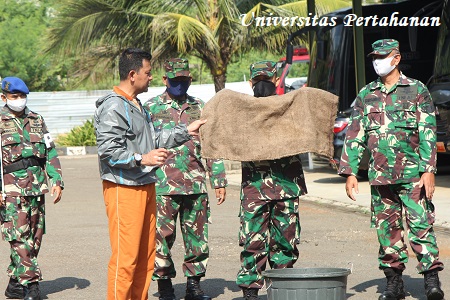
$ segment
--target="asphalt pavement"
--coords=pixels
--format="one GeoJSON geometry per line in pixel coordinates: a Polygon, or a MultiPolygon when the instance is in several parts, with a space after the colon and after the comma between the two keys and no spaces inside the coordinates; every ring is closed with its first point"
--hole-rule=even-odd
{"type": "MultiPolygon", "coordinates": [[[[102,300],[106,298],[106,274],[110,251],[106,217],[96,155],[80,156],[62,156],[61,160],[66,187],[61,202],[54,205],[48,195],[46,211],[46,230],[39,258],[44,279],[41,283],[43,299],[73,300],[80,299],[102,300]]],[[[320,268],[325,267],[348,268],[352,270],[347,282],[347,298],[353,300],[378,299],[378,294],[384,289],[385,283],[382,272],[377,269],[377,259],[378,247],[375,230],[370,228],[369,201],[369,189],[367,181],[360,181],[360,190],[356,203],[346,198],[344,187],[345,181],[323,162],[318,161],[313,164],[314,169],[310,170],[305,165],[305,173],[309,194],[301,198],[300,212],[302,228],[299,259],[295,266],[299,268],[320,268]]],[[[240,170],[233,170],[228,173],[230,185],[227,190],[227,201],[219,206],[211,200],[210,255],[207,275],[201,282],[202,288],[215,299],[232,300],[242,299],[241,290],[235,285],[235,277],[239,267],[240,248],[237,242],[239,225],[238,219],[240,170]]],[[[437,176],[437,186],[434,201],[437,211],[437,224],[436,228],[441,258],[445,265],[450,265],[450,175],[442,174],[437,176]]],[[[410,252],[410,260],[404,273],[404,277],[409,299],[425,300],[422,277],[415,272],[416,261],[414,254],[410,252]]],[[[181,270],[184,251],[180,233],[172,252],[178,274],[173,283],[178,299],[184,298],[185,280],[181,270]]],[[[0,245],[0,268],[6,269],[9,259],[9,245],[3,241],[0,245]]],[[[445,294],[450,295],[450,273],[446,268],[440,275],[445,294]]],[[[5,271],[0,277],[0,300],[8,281],[5,271]]],[[[157,287],[154,281],[149,290],[149,299],[157,299],[157,287]]],[[[265,289],[260,292],[261,300],[267,300],[265,289]]]]}

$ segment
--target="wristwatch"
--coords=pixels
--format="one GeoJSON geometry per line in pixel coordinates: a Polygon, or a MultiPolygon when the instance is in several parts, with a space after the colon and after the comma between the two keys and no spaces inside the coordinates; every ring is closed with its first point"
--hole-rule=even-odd
{"type": "Polygon", "coordinates": [[[141,166],[142,159],[142,155],[137,153],[134,154],[134,159],[136,163],[137,166],[141,166]]]}

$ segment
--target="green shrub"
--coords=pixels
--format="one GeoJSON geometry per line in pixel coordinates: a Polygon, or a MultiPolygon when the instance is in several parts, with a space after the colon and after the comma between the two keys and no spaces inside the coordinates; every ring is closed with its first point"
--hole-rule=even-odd
{"type": "Polygon", "coordinates": [[[57,137],[56,143],[60,146],[95,146],[96,144],[95,130],[93,120],[86,120],[82,126],[78,126],[73,128],[68,134],[61,135],[57,137]]]}

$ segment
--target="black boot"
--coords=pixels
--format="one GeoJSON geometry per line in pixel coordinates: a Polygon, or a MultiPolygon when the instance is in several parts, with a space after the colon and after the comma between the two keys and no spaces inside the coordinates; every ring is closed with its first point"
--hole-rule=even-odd
{"type": "Polygon", "coordinates": [[[405,299],[406,294],[404,288],[404,284],[402,278],[402,271],[397,269],[390,268],[386,268],[383,270],[387,279],[387,285],[385,291],[379,296],[379,300],[396,300],[405,299]]]}
{"type": "Polygon", "coordinates": [[[425,290],[426,292],[427,300],[439,300],[444,299],[444,293],[440,287],[440,284],[438,274],[439,270],[432,270],[424,273],[425,290]]]}
{"type": "Polygon", "coordinates": [[[186,292],[185,300],[211,300],[211,297],[204,294],[204,293],[200,288],[200,277],[198,276],[194,276],[192,277],[188,277],[187,279],[186,292]]]}
{"type": "Polygon", "coordinates": [[[244,299],[247,300],[259,300],[258,295],[258,293],[259,289],[253,288],[242,288],[243,294],[244,299]]]}
{"type": "Polygon", "coordinates": [[[10,277],[8,285],[5,291],[5,296],[10,299],[23,299],[25,294],[24,290],[24,286],[23,286],[19,283],[17,279],[10,277]]]}
{"type": "Polygon", "coordinates": [[[176,300],[175,293],[174,295],[174,290],[172,284],[171,279],[160,279],[156,282],[158,282],[158,288],[159,296],[159,300],[176,300]]]}
{"type": "Polygon", "coordinates": [[[39,283],[37,282],[33,282],[28,284],[27,292],[24,298],[24,300],[41,300],[40,294],[39,283]]]}

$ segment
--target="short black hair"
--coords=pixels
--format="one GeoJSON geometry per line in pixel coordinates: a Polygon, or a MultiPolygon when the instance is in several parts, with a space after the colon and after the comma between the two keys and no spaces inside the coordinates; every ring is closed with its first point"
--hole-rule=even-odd
{"type": "Polygon", "coordinates": [[[124,80],[127,79],[129,72],[133,70],[137,72],[142,68],[143,64],[143,60],[147,60],[150,61],[152,57],[150,53],[141,49],[137,48],[126,48],[122,53],[119,59],[119,72],[120,80],[124,80]]]}

